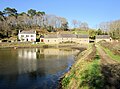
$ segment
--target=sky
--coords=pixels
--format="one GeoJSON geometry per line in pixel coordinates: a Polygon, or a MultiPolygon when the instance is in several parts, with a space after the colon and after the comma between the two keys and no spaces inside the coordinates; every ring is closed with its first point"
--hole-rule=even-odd
{"type": "Polygon", "coordinates": [[[91,28],[95,28],[102,22],[112,21],[120,19],[120,0],[0,0],[0,11],[2,11],[5,9],[3,8],[9,7],[17,9],[18,12],[26,12],[30,9],[34,9],[38,11],[43,11],[47,14],[52,14],[54,15],[63,17],[67,19],[69,23],[70,27],[71,26],[72,20],[77,20],[83,22],[87,22],[91,28]]]}

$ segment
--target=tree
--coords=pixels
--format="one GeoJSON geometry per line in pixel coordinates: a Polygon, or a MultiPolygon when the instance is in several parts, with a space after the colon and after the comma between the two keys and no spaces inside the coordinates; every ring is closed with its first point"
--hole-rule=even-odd
{"type": "Polygon", "coordinates": [[[14,35],[16,36],[18,32],[19,29],[26,30],[33,29],[37,29],[41,30],[45,32],[50,31],[48,32],[54,31],[52,32],[59,30],[66,30],[64,31],[68,30],[68,23],[66,19],[67,18],[59,17],[59,16],[44,14],[46,13],[42,11],[38,11],[31,9],[26,12],[22,12],[18,14],[16,9],[14,8],[10,8],[8,7],[6,8],[2,11],[0,11],[0,35],[1,35],[0,37],[4,37],[2,38],[7,37],[14,36],[14,35]]]}
{"type": "Polygon", "coordinates": [[[65,31],[68,31],[68,22],[67,22],[63,24],[62,24],[61,28],[65,31]]]}
{"type": "Polygon", "coordinates": [[[28,15],[32,17],[36,15],[36,10],[31,9],[29,10],[28,11],[28,15]]]}
{"type": "Polygon", "coordinates": [[[77,20],[72,20],[72,23],[74,27],[75,30],[76,26],[77,28],[78,22],[77,20]]]}
{"type": "Polygon", "coordinates": [[[18,14],[16,9],[14,8],[10,8],[8,7],[3,10],[5,11],[3,11],[6,16],[17,16],[17,14],[18,14]]]}
{"type": "Polygon", "coordinates": [[[5,17],[4,19],[4,14],[1,10],[0,13],[0,21],[4,21],[5,17]]]}
{"type": "Polygon", "coordinates": [[[42,16],[45,15],[45,12],[41,12],[40,11],[36,12],[37,17],[38,16],[42,16]]]}
{"type": "Polygon", "coordinates": [[[103,33],[101,29],[98,29],[97,31],[97,35],[102,35],[103,33]]]}
{"type": "Polygon", "coordinates": [[[20,16],[22,16],[26,14],[27,13],[23,12],[18,14],[20,16]]]}
{"type": "Polygon", "coordinates": [[[90,29],[89,32],[89,36],[91,39],[95,39],[96,33],[96,31],[92,29],[90,29]]]}
{"type": "Polygon", "coordinates": [[[89,27],[87,23],[85,22],[81,22],[80,27],[80,29],[87,30],[89,29],[89,27]]]}

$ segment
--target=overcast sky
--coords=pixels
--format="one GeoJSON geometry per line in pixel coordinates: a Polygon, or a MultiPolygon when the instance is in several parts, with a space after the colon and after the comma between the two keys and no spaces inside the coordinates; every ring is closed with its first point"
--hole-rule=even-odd
{"type": "Polygon", "coordinates": [[[34,9],[38,11],[43,11],[47,13],[45,14],[53,14],[58,16],[65,17],[68,21],[70,24],[74,18],[75,19],[78,20],[82,22],[86,22],[90,25],[88,26],[95,28],[99,23],[109,21],[116,20],[120,19],[120,0],[0,0],[0,10],[3,11],[3,9],[7,7],[16,8],[18,12],[27,12],[27,10],[32,9],[34,9]]]}

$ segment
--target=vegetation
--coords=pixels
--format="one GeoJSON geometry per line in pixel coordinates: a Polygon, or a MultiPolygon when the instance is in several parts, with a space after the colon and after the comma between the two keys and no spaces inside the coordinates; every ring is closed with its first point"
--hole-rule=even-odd
{"type": "MultiPolygon", "coordinates": [[[[104,41],[103,41],[99,43],[103,46],[101,46],[111,59],[113,59],[117,61],[120,61],[120,56],[119,53],[120,55],[119,51],[116,51],[120,49],[119,48],[115,49],[116,48],[112,47],[113,45],[111,45],[111,44],[104,41]]],[[[114,45],[114,46],[115,46],[116,45],[114,45]]]]}
{"type": "Polygon", "coordinates": [[[104,86],[104,77],[103,77],[101,72],[100,62],[99,62],[100,60],[99,60],[100,59],[98,54],[96,54],[95,49],[95,48],[90,46],[89,49],[86,50],[85,52],[82,52],[82,55],[80,53],[81,56],[80,59],[76,63],[75,65],[73,65],[72,69],[65,75],[65,77],[63,78],[63,80],[62,80],[62,87],[63,89],[73,89],[74,88],[74,89],[101,89],[104,86]],[[84,56],[82,56],[83,54],[84,53],[84,56]],[[86,52],[87,51],[87,52],[86,52]],[[91,56],[92,55],[92,56],[91,56]]]}
{"type": "Polygon", "coordinates": [[[100,24],[100,26],[99,26],[101,30],[108,32],[113,39],[120,39],[120,20],[114,20],[116,21],[105,22],[100,24]]]}
{"type": "Polygon", "coordinates": [[[115,60],[120,61],[120,56],[118,55],[116,55],[111,51],[107,48],[104,48],[105,51],[109,56],[110,57],[115,60]]]}
{"type": "Polygon", "coordinates": [[[89,35],[89,34],[88,30],[76,30],[71,32],[74,34],[81,34],[81,35],[85,34],[89,35]]]}
{"type": "Polygon", "coordinates": [[[120,61],[119,58],[120,60],[120,55],[119,57],[120,53],[120,43],[118,42],[113,42],[109,43],[105,41],[103,41],[99,42],[99,43],[103,48],[108,55],[112,58],[120,61]],[[114,44],[114,48],[113,46],[114,44]]]}
{"type": "Polygon", "coordinates": [[[68,23],[66,19],[65,18],[53,15],[49,15],[42,11],[37,11],[33,9],[31,9],[26,12],[18,13],[16,9],[14,8],[6,7],[8,8],[6,8],[2,11],[0,11],[0,38],[5,38],[5,37],[7,38],[12,36],[16,36],[18,32],[18,30],[25,30],[38,29],[40,31],[49,31],[47,32],[62,30],[66,30],[64,31],[68,30],[68,23]]]}
{"type": "Polygon", "coordinates": [[[83,70],[85,71],[81,72],[81,82],[80,87],[84,87],[83,88],[85,87],[89,89],[101,89],[104,85],[104,78],[101,73],[99,62],[98,58],[99,60],[99,56],[97,54],[96,57],[94,61],[90,63],[88,63],[88,66],[83,70]]]}
{"type": "Polygon", "coordinates": [[[90,29],[88,23],[75,20],[72,21],[73,29],[68,30],[68,23],[66,19],[66,18],[58,16],[53,15],[49,15],[47,14],[43,11],[37,11],[33,9],[30,9],[26,12],[24,12],[18,13],[16,9],[14,8],[7,7],[2,11],[0,11],[0,39],[4,38],[8,38],[13,36],[17,36],[18,32],[18,30],[28,30],[35,29],[39,32],[44,33],[49,32],[66,31],[73,31],[73,33],[82,34],[89,34],[89,35],[91,39],[95,39],[95,36],[98,35],[107,35],[107,34],[111,35],[112,38],[116,39],[120,39],[120,20],[110,22],[102,23],[99,25],[100,29],[96,30],[97,29],[90,29]]]}

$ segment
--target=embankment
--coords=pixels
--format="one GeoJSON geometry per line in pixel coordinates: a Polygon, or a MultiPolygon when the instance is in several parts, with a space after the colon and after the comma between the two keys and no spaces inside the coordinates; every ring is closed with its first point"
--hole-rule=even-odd
{"type": "Polygon", "coordinates": [[[98,53],[97,55],[96,49],[94,44],[93,44],[89,46],[88,49],[79,54],[77,58],[78,59],[75,63],[71,68],[69,72],[65,74],[63,78],[61,80],[61,87],[59,88],[66,89],[90,89],[88,88],[94,89],[98,89],[102,88],[104,83],[103,80],[104,79],[101,73],[100,67],[100,63],[99,60],[100,62],[99,58],[100,60],[98,53]]]}
{"type": "Polygon", "coordinates": [[[83,48],[83,50],[87,48],[88,45],[82,45],[74,43],[70,43],[56,44],[49,44],[39,43],[35,44],[37,43],[25,42],[15,42],[11,43],[7,42],[3,42],[1,43],[0,44],[0,48],[59,48],[68,49],[69,48],[76,49],[80,50],[78,49],[82,50],[80,49],[83,48]]]}

